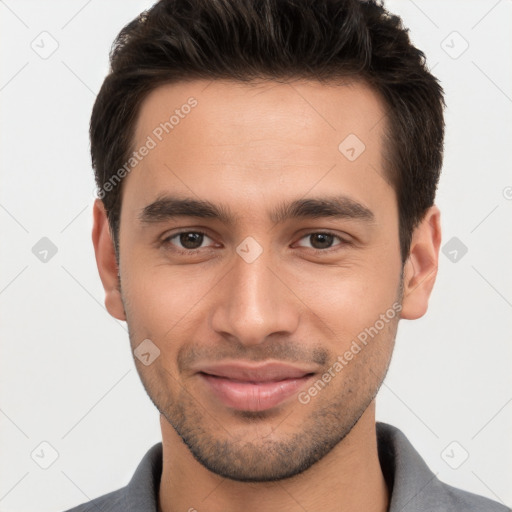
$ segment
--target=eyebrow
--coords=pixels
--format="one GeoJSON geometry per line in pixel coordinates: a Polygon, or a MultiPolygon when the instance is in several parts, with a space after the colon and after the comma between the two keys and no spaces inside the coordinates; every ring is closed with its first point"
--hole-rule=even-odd
{"type": "MultiPolygon", "coordinates": [[[[280,203],[269,215],[270,220],[276,224],[295,218],[331,218],[355,220],[371,223],[375,221],[375,216],[369,208],[349,197],[341,195],[341,196],[299,199],[288,203],[280,203]]],[[[228,207],[213,203],[207,200],[202,200],[165,195],[159,197],[152,203],[144,207],[139,215],[139,222],[146,224],[157,223],[180,217],[190,217],[204,219],[216,219],[226,224],[234,223],[238,220],[239,216],[233,214],[228,207]]]]}

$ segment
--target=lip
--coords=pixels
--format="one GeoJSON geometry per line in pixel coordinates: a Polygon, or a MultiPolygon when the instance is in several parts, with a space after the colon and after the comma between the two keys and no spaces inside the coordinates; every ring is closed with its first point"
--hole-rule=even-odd
{"type": "Polygon", "coordinates": [[[219,364],[202,365],[196,371],[223,378],[242,381],[258,382],[265,382],[289,379],[295,379],[300,378],[309,373],[314,373],[315,369],[308,367],[300,367],[274,361],[257,364],[238,361],[236,362],[227,362],[219,364]]]}
{"type": "Polygon", "coordinates": [[[198,371],[199,376],[213,394],[225,405],[233,409],[249,411],[263,411],[277,406],[291,396],[295,395],[315,373],[311,368],[300,367],[274,362],[256,365],[238,362],[203,366],[198,371]]]}

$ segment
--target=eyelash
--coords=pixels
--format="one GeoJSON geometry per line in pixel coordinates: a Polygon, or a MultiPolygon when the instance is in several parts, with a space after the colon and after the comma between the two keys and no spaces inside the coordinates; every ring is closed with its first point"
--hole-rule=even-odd
{"type": "MultiPolygon", "coordinates": [[[[186,256],[194,255],[206,248],[188,249],[181,249],[175,246],[171,242],[171,240],[183,234],[188,233],[200,234],[209,238],[211,238],[207,233],[201,230],[184,230],[168,236],[162,240],[162,245],[167,246],[172,246],[172,250],[181,255],[188,255],[186,256]]],[[[315,234],[329,235],[339,240],[340,243],[326,249],[305,248],[315,255],[324,255],[333,251],[339,250],[344,246],[350,245],[350,242],[336,234],[327,230],[328,231],[313,231],[305,234],[298,240],[301,240],[315,234]]]]}
{"type": "Polygon", "coordinates": [[[206,232],[199,230],[185,230],[173,234],[165,238],[162,242],[163,246],[168,246],[168,245],[172,246],[172,250],[176,252],[181,255],[188,255],[186,256],[194,255],[199,252],[206,248],[190,249],[182,249],[177,247],[173,245],[170,241],[175,238],[182,234],[189,233],[200,234],[209,238],[211,238],[206,232]]]}

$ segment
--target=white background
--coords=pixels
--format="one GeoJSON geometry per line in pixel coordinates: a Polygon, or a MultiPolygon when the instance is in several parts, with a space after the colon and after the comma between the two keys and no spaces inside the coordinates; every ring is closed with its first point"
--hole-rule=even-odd
{"type": "MultiPolygon", "coordinates": [[[[147,1],[4,1],[0,2],[1,65],[0,86],[1,115],[0,262],[0,511],[59,511],[125,485],[147,449],[160,440],[158,414],[144,392],[132,361],[125,324],[112,319],[105,310],[90,237],[94,182],[89,158],[88,123],[93,102],[108,68],[108,51],[114,38],[123,25],[152,4],[147,1]],[[59,453],[49,469],[39,468],[30,455],[45,440],[59,453]],[[44,60],[30,46],[46,30],[59,44],[57,51],[44,60]],[[58,248],[56,255],[44,264],[31,251],[41,237],[48,237],[58,248]]],[[[448,483],[512,505],[512,270],[512,150],[512,1],[396,0],[386,6],[402,16],[414,42],[425,51],[430,67],[443,83],[448,104],[445,161],[437,202],[442,211],[443,245],[456,236],[469,250],[456,264],[441,254],[438,278],[427,316],[415,322],[401,321],[394,359],[378,401],[378,419],[394,424],[406,434],[437,476],[448,483]],[[448,450],[453,465],[468,452],[469,458],[457,469],[451,469],[440,454],[454,441],[448,450]],[[462,55],[452,58],[463,49],[466,41],[470,45],[462,55]]]]}

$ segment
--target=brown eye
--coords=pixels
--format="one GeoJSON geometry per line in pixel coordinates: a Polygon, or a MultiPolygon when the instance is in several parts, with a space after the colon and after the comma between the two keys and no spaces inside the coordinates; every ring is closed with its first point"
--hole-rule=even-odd
{"type": "Polygon", "coordinates": [[[188,232],[186,233],[181,233],[179,236],[179,240],[183,247],[187,249],[196,249],[200,247],[203,241],[204,237],[203,233],[188,232]]]}
{"type": "Polygon", "coordinates": [[[333,244],[334,236],[332,235],[323,233],[314,234],[310,235],[310,238],[312,246],[317,249],[324,249],[329,247],[333,244]]]}
{"type": "Polygon", "coordinates": [[[203,245],[205,241],[211,243],[214,241],[204,233],[197,231],[184,231],[167,237],[163,241],[164,245],[170,246],[180,252],[194,251],[207,247],[203,245]]]}
{"type": "Polygon", "coordinates": [[[336,245],[340,245],[340,243],[334,244],[333,243],[336,239],[343,243],[343,240],[338,236],[333,234],[322,232],[315,233],[311,233],[301,239],[302,240],[307,240],[309,243],[309,245],[299,244],[300,246],[305,247],[309,247],[316,250],[328,249],[336,245]]]}

